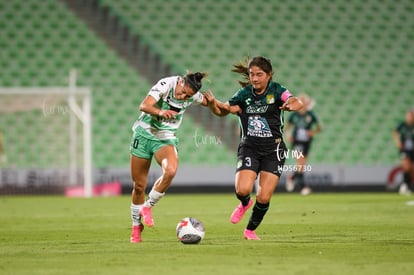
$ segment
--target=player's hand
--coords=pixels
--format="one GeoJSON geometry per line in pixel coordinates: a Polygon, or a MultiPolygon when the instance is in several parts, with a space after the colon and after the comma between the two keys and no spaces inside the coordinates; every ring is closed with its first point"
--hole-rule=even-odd
{"type": "Polygon", "coordinates": [[[166,119],[170,119],[175,118],[178,113],[172,110],[161,110],[158,115],[160,117],[162,117],[166,119]]]}
{"type": "Polygon", "coordinates": [[[303,107],[303,103],[296,97],[289,97],[286,102],[280,107],[281,110],[288,111],[296,111],[303,107]]]}
{"type": "Polygon", "coordinates": [[[207,101],[207,104],[210,106],[214,106],[215,102],[215,97],[212,91],[210,90],[208,90],[203,93],[203,94],[207,101]]]}
{"type": "Polygon", "coordinates": [[[280,107],[278,108],[285,111],[290,111],[292,110],[291,106],[292,105],[288,103],[290,102],[286,102],[280,107]]]}
{"type": "Polygon", "coordinates": [[[242,113],[242,109],[238,106],[240,105],[234,105],[230,106],[228,104],[226,107],[229,112],[233,114],[238,115],[242,113]]]}

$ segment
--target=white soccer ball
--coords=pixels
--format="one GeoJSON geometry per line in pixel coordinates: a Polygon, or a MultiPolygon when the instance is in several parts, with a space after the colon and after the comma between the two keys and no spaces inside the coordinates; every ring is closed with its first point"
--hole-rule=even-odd
{"type": "Polygon", "coordinates": [[[176,231],[177,238],[184,244],[197,244],[203,239],[205,234],[205,230],[203,225],[201,221],[196,218],[190,217],[185,217],[177,224],[176,231]]]}

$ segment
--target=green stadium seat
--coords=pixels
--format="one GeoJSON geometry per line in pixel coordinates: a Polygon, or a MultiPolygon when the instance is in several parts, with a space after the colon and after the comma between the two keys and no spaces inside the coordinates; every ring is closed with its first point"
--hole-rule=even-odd
{"type": "MultiPolygon", "coordinates": [[[[411,27],[413,4],[411,0],[370,2],[348,1],[346,5],[338,1],[320,0],[310,3],[278,3],[267,1],[255,9],[246,10],[251,3],[245,0],[235,2],[221,1],[206,1],[182,5],[181,0],[162,1],[156,0],[149,2],[120,0],[101,0],[98,5],[109,7],[112,15],[118,16],[137,34],[178,73],[184,73],[186,69],[209,71],[212,82],[204,86],[213,87],[218,98],[226,99],[238,89],[238,76],[230,72],[231,65],[249,55],[261,54],[271,57],[275,67],[275,80],[284,84],[293,91],[309,93],[318,100],[315,110],[325,128],[315,142],[323,153],[314,148],[313,159],[316,163],[377,163],[379,158],[386,163],[395,163],[395,149],[391,146],[385,146],[396,121],[402,119],[404,109],[411,104],[400,99],[411,96],[412,72],[414,68],[411,27]],[[354,149],[344,154],[335,150],[343,150],[354,132],[362,128],[368,132],[361,136],[353,148],[367,150],[367,154],[358,156],[354,149]],[[391,79],[394,90],[404,95],[396,98],[395,93],[381,91],[390,84],[391,79]],[[369,138],[375,135],[379,141],[371,149],[369,138]],[[378,148],[386,147],[380,154],[378,148]],[[373,106],[378,112],[369,110],[373,106]],[[196,9],[198,16],[192,16],[196,9]],[[396,109],[387,108],[398,105],[396,109]]],[[[0,59],[6,69],[2,74],[0,84],[4,86],[62,84],[66,82],[68,70],[73,67],[79,70],[79,84],[92,86],[94,93],[94,106],[102,106],[104,110],[94,109],[94,120],[104,123],[108,121],[118,124],[137,113],[136,107],[152,84],[131,70],[126,62],[122,61],[62,4],[53,0],[39,1],[16,0],[6,4],[0,1],[0,9],[3,13],[0,24],[5,40],[0,41],[2,48],[6,48],[0,59]],[[127,106],[129,111],[119,113],[112,109],[106,110],[108,98],[116,105],[127,106]],[[118,114],[114,119],[109,118],[118,114]]],[[[125,159],[100,156],[96,162],[99,167],[113,162],[118,165],[125,164],[125,159]]],[[[189,153],[182,158],[197,163],[206,161],[203,157],[189,153]]],[[[231,153],[216,157],[205,151],[209,158],[220,162],[235,156],[231,153]]],[[[109,151],[120,151],[123,146],[118,140],[109,151]]],[[[101,135],[100,129],[96,126],[94,134],[101,135]]],[[[97,151],[102,151],[103,144],[97,144],[97,151]]],[[[121,140],[130,138],[128,132],[121,140]]],[[[184,142],[183,147],[193,147],[184,142]]]]}

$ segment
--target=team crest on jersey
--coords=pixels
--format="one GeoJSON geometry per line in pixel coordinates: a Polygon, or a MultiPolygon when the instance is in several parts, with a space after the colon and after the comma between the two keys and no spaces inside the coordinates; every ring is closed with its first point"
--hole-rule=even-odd
{"type": "Polygon", "coordinates": [[[275,99],[273,94],[270,94],[266,95],[266,103],[269,104],[273,104],[275,103],[275,99]]]}
{"type": "Polygon", "coordinates": [[[236,168],[238,169],[238,168],[242,167],[243,161],[242,160],[238,160],[236,168]]]}
{"type": "Polygon", "coordinates": [[[272,137],[272,134],[269,126],[265,118],[262,117],[258,115],[254,115],[256,116],[249,116],[248,120],[248,124],[247,135],[257,137],[272,137]]]}

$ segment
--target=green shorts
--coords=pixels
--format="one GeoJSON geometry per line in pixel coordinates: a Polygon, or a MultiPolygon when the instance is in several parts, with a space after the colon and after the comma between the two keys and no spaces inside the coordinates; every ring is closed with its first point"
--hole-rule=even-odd
{"type": "Polygon", "coordinates": [[[142,131],[146,131],[139,127],[134,131],[130,147],[130,153],[136,157],[148,159],[152,159],[154,153],[164,146],[168,145],[172,145],[176,147],[178,143],[178,139],[161,140],[153,139],[148,138],[144,132],[142,131]]]}

